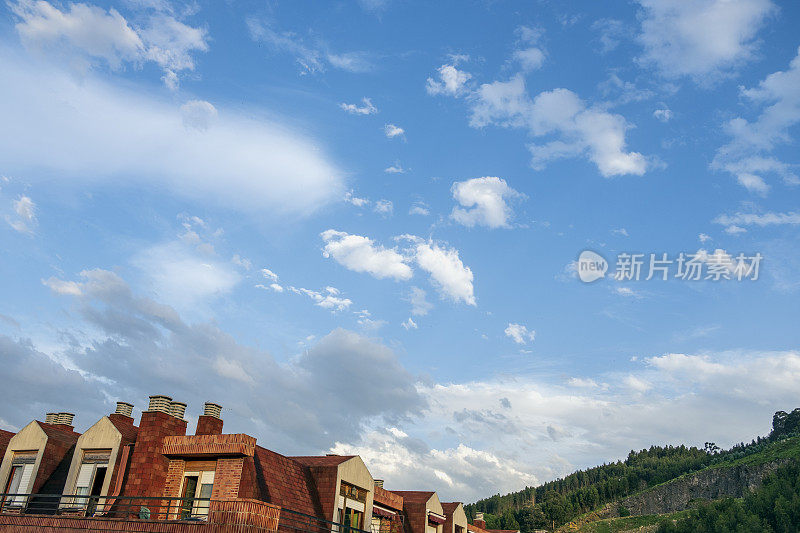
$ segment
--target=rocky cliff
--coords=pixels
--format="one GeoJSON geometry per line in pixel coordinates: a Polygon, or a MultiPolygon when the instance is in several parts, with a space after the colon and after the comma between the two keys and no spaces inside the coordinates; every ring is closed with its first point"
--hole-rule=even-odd
{"type": "Polygon", "coordinates": [[[619,508],[624,507],[633,515],[646,515],[670,513],[687,509],[693,500],[711,500],[727,497],[741,497],[758,487],[764,477],[787,461],[776,461],[758,465],[746,465],[723,468],[713,468],[690,474],[625,498],[608,506],[608,511],[611,516],[618,516],[619,508]]]}

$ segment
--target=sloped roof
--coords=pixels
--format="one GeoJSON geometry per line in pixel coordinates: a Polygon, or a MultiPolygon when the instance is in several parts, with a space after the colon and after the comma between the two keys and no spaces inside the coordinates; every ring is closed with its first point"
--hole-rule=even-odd
{"type": "Polygon", "coordinates": [[[125,421],[114,418],[109,418],[110,421],[120,433],[122,436],[123,444],[128,444],[133,443],[136,441],[138,433],[138,427],[130,423],[126,423],[125,421]]]}
{"type": "Polygon", "coordinates": [[[388,507],[402,512],[404,500],[402,496],[379,486],[374,486],[374,503],[388,507]]]}
{"type": "Polygon", "coordinates": [[[403,497],[405,503],[426,503],[436,493],[433,491],[406,491],[392,490],[392,492],[403,497]]]}
{"type": "Polygon", "coordinates": [[[287,457],[262,447],[256,446],[254,458],[257,466],[257,475],[263,499],[276,505],[303,513],[323,518],[322,511],[313,481],[306,465],[292,458],[287,457]]]}
{"type": "Polygon", "coordinates": [[[47,435],[48,439],[52,439],[70,445],[75,444],[80,436],[80,433],[77,433],[68,426],[57,424],[50,424],[38,421],[36,421],[44,433],[47,435]]]}
{"type": "Polygon", "coordinates": [[[443,502],[441,504],[445,513],[448,515],[452,514],[459,505],[464,505],[460,502],[443,502]]]}
{"type": "Polygon", "coordinates": [[[335,455],[327,455],[323,456],[291,456],[288,458],[299,462],[307,466],[337,466],[342,463],[354,458],[358,456],[351,455],[347,456],[335,455]]]}
{"type": "Polygon", "coordinates": [[[0,459],[3,453],[7,447],[11,439],[16,433],[12,432],[0,429],[0,459]]]}

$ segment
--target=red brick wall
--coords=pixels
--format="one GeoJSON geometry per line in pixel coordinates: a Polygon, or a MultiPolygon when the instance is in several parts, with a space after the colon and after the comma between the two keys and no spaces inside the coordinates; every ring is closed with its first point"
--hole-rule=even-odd
{"type": "Polygon", "coordinates": [[[326,520],[333,521],[337,521],[336,511],[338,504],[339,487],[337,485],[338,466],[315,466],[313,467],[308,467],[316,486],[319,499],[326,520]]]}
{"type": "Polygon", "coordinates": [[[199,415],[195,435],[216,435],[222,433],[223,424],[223,420],[212,416],[199,415]]]}
{"type": "Polygon", "coordinates": [[[425,503],[409,503],[404,503],[405,523],[405,528],[407,533],[426,533],[427,517],[427,508],[425,503]]]}
{"type": "Polygon", "coordinates": [[[27,533],[31,531],[47,533],[82,533],[88,531],[118,531],[150,533],[265,533],[277,531],[281,509],[268,503],[250,500],[233,500],[231,501],[212,502],[207,523],[198,523],[145,521],[125,519],[105,519],[34,515],[0,515],[0,531],[15,533],[27,533]]]}
{"type": "Polygon", "coordinates": [[[165,436],[174,435],[185,435],[187,423],[166,413],[158,412],[143,412],[133,453],[131,458],[127,481],[124,488],[124,494],[131,496],[162,496],[168,471],[169,460],[162,455],[162,441],[165,436]]]}
{"type": "Polygon", "coordinates": [[[75,442],[66,442],[49,437],[45,446],[44,451],[34,483],[30,492],[33,493],[39,493],[46,487],[47,493],[54,494],[58,494],[63,493],[63,491],[75,447],[75,442]]]}
{"type": "Polygon", "coordinates": [[[243,457],[242,474],[239,489],[239,498],[244,498],[258,500],[262,498],[258,484],[257,479],[256,467],[254,457],[243,457]]]}
{"type": "Polygon", "coordinates": [[[244,457],[234,457],[232,458],[219,458],[217,462],[211,498],[214,500],[223,500],[234,499],[239,496],[239,490],[241,483],[244,457]]]}

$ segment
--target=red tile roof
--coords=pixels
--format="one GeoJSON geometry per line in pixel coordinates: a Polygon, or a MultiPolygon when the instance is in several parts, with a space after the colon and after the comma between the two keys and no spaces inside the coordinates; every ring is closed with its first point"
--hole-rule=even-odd
{"type": "Polygon", "coordinates": [[[449,515],[453,513],[458,506],[463,504],[460,502],[444,502],[441,504],[445,513],[445,514],[449,515]]]}
{"type": "Polygon", "coordinates": [[[50,439],[68,444],[70,445],[76,443],[78,438],[80,437],[80,433],[75,432],[70,426],[68,426],[57,424],[49,424],[37,421],[37,423],[47,436],[50,439]]]}
{"type": "Polygon", "coordinates": [[[115,418],[108,418],[122,436],[123,444],[135,443],[138,433],[138,427],[125,421],[115,418]]]}
{"type": "Polygon", "coordinates": [[[379,486],[374,486],[374,503],[400,511],[402,512],[404,500],[402,496],[391,491],[389,491],[379,486]]]}
{"type": "Polygon", "coordinates": [[[311,475],[306,466],[298,461],[256,445],[254,458],[256,463],[258,480],[263,500],[299,512],[323,518],[322,510],[311,475]]]}
{"type": "Polygon", "coordinates": [[[350,456],[333,455],[326,455],[324,456],[291,456],[288,458],[299,462],[307,466],[336,466],[357,456],[349,455],[350,456]]]}
{"type": "Polygon", "coordinates": [[[392,490],[391,492],[403,497],[405,503],[425,503],[436,493],[433,491],[404,491],[392,490]]]}

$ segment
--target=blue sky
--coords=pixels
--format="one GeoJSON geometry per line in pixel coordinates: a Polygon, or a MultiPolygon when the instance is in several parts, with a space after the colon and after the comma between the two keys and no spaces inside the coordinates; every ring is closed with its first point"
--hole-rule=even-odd
{"type": "Polygon", "coordinates": [[[507,2],[182,2],[161,0],[85,3],[15,0],[4,5],[0,22],[0,208],[1,278],[0,353],[12,384],[0,426],[14,429],[50,410],[74,410],[83,429],[122,399],[143,408],[148,394],[165,393],[188,403],[191,418],[206,399],[223,404],[227,430],[251,432],[263,445],[285,453],[360,453],[389,488],[436,489],[446,499],[470,500],[535,484],[654,443],[729,444],[767,432],[773,411],[794,408],[800,379],[797,320],[800,279],[797,137],[800,118],[799,6],[770,0],[645,0],[615,3],[507,2]],[[620,252],[649,254],[754,255],[764,256],[756,281],[614,281],[614,260],[620,252]],[[607,258],[612,272],[592,284],[577,280],[574,261],[587,248],[607,258]]]}

